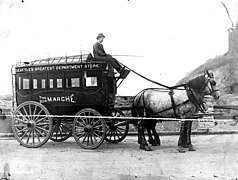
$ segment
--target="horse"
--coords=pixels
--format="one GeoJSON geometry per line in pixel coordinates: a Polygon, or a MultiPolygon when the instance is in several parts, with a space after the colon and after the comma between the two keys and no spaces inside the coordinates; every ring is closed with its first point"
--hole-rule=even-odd
{"type": "MultiPolygon", "coordinates": [[[[139,92],[133,99],[131,113],[133,117],[146,117],[169,118],[173,118],[188,119],[193,117],[198,111],[205,112],[206,110],[203,100],[206,95],[212,96],[215,100],[219,98],[219,89],[217,89],[215,80],[214,79],[214,75],[206,70],[203,75],[197,77],[191,80],[184,84],[166,88],[151,88],[145,89],[139,92]]],[[[156,123],[160,120],[147,119],[143,119],[136,122],[138,130],[138,142],[140,145],[140,149],[143,149],[147,151],[152,151],[145,138],[144,129],[147,129],[149,140],[148,138],[149,143],[153,146],[160,145],[160,139],[158,134],[155,129],[156,123]]],[[[191,151],[196,151],[191,142],[191,131],[192,121],[181,121],[180,131],[178,143],[178,148],[179,152],[186,152],[185,148],[187,148],[191,151]]]]}

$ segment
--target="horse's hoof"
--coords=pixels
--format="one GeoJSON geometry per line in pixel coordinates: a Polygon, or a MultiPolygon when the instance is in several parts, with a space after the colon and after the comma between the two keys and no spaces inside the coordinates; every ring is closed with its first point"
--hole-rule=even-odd
{"type": "Polygon", "coordinates": [[[160,146],[161,145],[160,141],[156,141],[157,145],[160,146]]]}
{"type": "Polygon", "coordinates": [[[178,150],[179,153],[185,153],[186,151],[183,147],[179,147],[178,150]]]}
{"type": "Polygon", "coordinates": [[[139,149],[143,149],[144,150],[145,149],[145,145],[141,145],[140,143],[139,149]]]}
{"type": "Polygon", "coordinates": [[[191,145],[188,147],[189,151],[196,151],[196,149],[191,145]]]}
{"type": "Polygon", "coordinates": [[[151,146],[158,146],[158,143],[154,142],[149,144],[153,145],[151,146]]]}
{"type": "Polygon", "coordinates": [[[148,151],[154,151],[149,147],[151,146],[145,146],[145,149],[143,150],[148,151]]]}
{"type": "Polygon", "coordinates": [[[151,151],[153,150],[149,147],[151,146],[145,145],[140,145],[140,147],[139,148],[144,150],[147,151],[151,151]]]}

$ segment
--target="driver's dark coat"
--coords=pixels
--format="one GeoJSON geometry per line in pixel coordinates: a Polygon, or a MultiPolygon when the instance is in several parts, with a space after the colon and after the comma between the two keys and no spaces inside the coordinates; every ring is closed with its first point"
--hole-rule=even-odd
{"type": "Polygon", "coordinates": [[[104,57],[108,56],[107,55],[104,49],[102,44],[98,42],[93,45],[93,50],[94,58],[104,57]]]}

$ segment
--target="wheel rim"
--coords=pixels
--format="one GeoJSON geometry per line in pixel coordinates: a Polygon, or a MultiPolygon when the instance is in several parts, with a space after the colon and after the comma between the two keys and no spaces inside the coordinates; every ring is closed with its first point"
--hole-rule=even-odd
{"type": "MultiPolygon", "coordinates": [[[[124,121],[120,121],[113,119],[110,120],[106,122],[107,127],[105,140],[108,142],[113,143],[117,143],[122,141],[123,140],[124,140],[128,133],[129,129],[129,124],[126,120],[124,121]],[[121,124],[118,124],[119,123],[121,124]]],[[[119,110],[115,109],[112,109],[110,115],[114,117],[123,117],[125,116],[123,112],[119,110]]]]}
{"type": "MultiPolygon", "coordinates": [[[[75,117],[73,124],[73,135],[78,145],[86,149],[94,149],[98,147],[103,143],[105,136],[105,123],[104,119],[95,117],[75,117]]],[[[97,111],[93,109],[89,108],[85,108],[87,109],[83,109],[76,114],[76,116],[100,116],[101,118],[101,114],[97,111]]]]}
{"type": "Polygon", "coordinates": [[[70,136],[71,138],[72,132],[72,120],[71,122],[62,120],[60,119],[53,119],[52,137],[51,135],[50,139],[53,141],[57,142],[61,142],[67,140],[70,136]]]}
{"type": "Polygon", "coordinates": [[[26,102],[19,105],[14,113],[14,117],[12,121],[12,127],[13,133],[18,142],[22,145],[26,147],[39,147],[46,143],[48,140],[51,134],[52,128],[52,120],[48,111],[43,105],[37,102],[29,101],[30,102],[26,102]]]}

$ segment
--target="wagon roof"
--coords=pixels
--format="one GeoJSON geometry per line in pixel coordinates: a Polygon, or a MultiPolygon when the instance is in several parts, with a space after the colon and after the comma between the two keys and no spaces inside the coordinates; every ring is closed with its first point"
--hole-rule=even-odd
{"type": "Polygon", "coordinates": [[[102,70],[106,68],[106,63],[104,62],[94,62],[92,61],[88,62],[87,59],[89,54],[82,54],[80,55],[68,56],[60,57],[56,57],[44,59],[36,60],[30,62],[24,63],[18,63],[16,66],[16,71],[17,73],[26,72],[32,72],[60,70],[73,70],[92,69],[98,69],[102,70]]]}
{"type": "Polygon", "coordinates": [[[22,63],[22,62],[17,64],[17,67],[28,66],[41,66],[57,64],[68,64],[85,63],[87,60],[87,58],[89,54],[82,54],[80,55],[67,56],[59,57],[55,57],[42,59],[34,60],[30,62],[22,63]]]}

